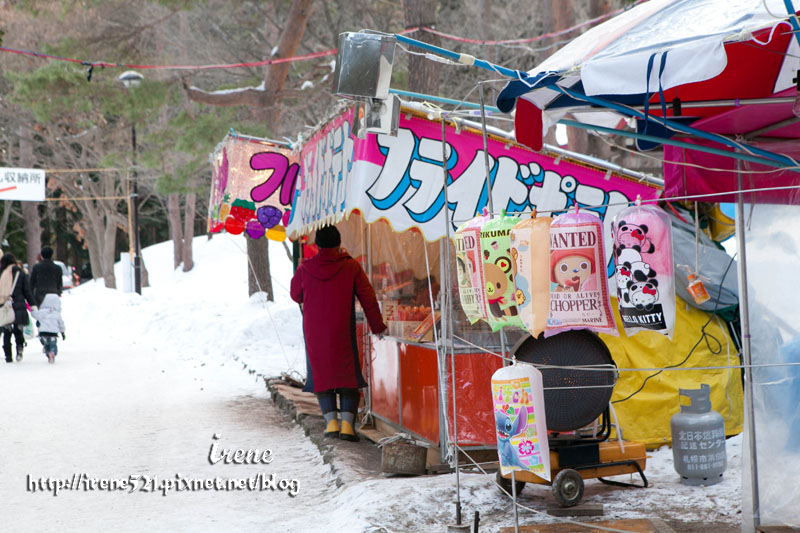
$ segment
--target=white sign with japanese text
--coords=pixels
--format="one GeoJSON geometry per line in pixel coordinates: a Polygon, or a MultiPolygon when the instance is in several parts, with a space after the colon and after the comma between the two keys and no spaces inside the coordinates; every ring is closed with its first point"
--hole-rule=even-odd
{"type": "Polygon", "coordinates": [[[45,171],[40,169],[8,168],[0,167],[0,200],[41,201],[45,201],[45,171]]]}

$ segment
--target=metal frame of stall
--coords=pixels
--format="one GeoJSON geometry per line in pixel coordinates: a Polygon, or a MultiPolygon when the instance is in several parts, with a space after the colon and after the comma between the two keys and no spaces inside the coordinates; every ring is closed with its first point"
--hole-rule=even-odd
{"type": "MultiPolygon", "coordinates": [[[[734,147],[740,151],[730,152],[661,138],[657,138],[632,132],[622,132],[575,121],[562,120],[558,122],[566,125],[647,140],[655,140],[663,144],[670,144],[730,157],[737,160],[737,190],[723,193],[737,195],[736,210],[736,234],[739,258],[737,272],[739,281],[742,356],[745,376],[745,421],[749,446],[754,524],[759,525],[759,498],[753,392],[746,257],[745,230],[743,223],[744,209],[744,194],[754,190],[743,190],[743,174],[740,161],[752,161],[771,166],[800,172],[796,166],[784,156],[760,149],[757,156],[744,152],[744,147],[734,142],[734,147]]],[[[646,116],[635,110],[599,98],[582,95],[560,87],[574,97],[579,97],[592,105],[616,111],[628,116],[636,116],[684,133],[694,134],[730,147],[733,141],[721,135],[706,133],[662,117],[646,116]]],[[[395,34],[396,40],[460,63],[476,66],[515,79],[524,80],[527,75],[523,72],[509,69],[463,54],[415,40],[403,35],[395,34]]],[[[483,90],[481,86],[481,114],[484,139],[486,138],[485,113],[486,106],[483,101],[483,90]]],[[[460,487],[457,475],[457,523],[461,524],[460,487]]],[[[704,194],[679,199],[694,199],[713,198],[714,194],[704,194]]],[[[514,493],[515,507],[515,531],[518,530],[516,495],[514,493]]],[[[456,473],[458,473],[458,453],[454,454],[456,473]]],[[[455,414],[455,401],[453,407],[455,414]]]]}

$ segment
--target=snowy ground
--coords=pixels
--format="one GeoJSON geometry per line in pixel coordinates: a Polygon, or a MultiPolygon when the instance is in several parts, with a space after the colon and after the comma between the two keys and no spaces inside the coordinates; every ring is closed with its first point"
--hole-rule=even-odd
{"type": "MultiPolygon", "coordinates": [[[[59,342],[57,364],[49,366],[33,340],[22,363],[0,366],[0,438],[5,450],[0,461],[0,529],[11,531],[181,530],[282,531],[443,531],[454,521],[455,475],[391,479],[378,474],[348,477],[348,483],[337,488],[335,472],[297,426],[286,421],[269,400],[262,378],[290,371],[305,372],[299,309],[287,296],[292,267],[280,245],[271,245],[276,302],[267,304],[261,297],[247,298],[245,238],[218,234],[210,241],[199,237],[194,243],[196,267],[190,272],[173,271],[171,243],[163,243],[143,250],[152,285],[140,296],[107,289],[99,282],[89,282],[63,295],[68,340],[59,342]],[[248,479],[260,475],[268,480],[273,473],[286,490],[187,490],[185,479],[248,479]],[[263,464],[209,464],[208,455],[213,442],[221,449],[271,449],[271,462],[263,464]],[[129,479],[138,475],[135,492],[83,491],[87,483],[86,478],[129,479]],[[76,479],[79,490],[33,490],[29,477],[76,479]],[[155,494],[141,491],[142,486],[156,489],[155,494]]],[[[606,519],[660,517],[677,530],[696,530],[703,523],[715,530],[736,530],[740,521],[741,436],[727,441],[728,467],[722,483],[704,489],[682,486],[673,468],[670,448],[652,452],[645,472],[652,487],[645,489],[610,488],[595,481],[586,482],[585,503],[604,503],[606,519]]],[[[462,474],[461,497],[465,519],[480,510],[482,532],[513,525],[512,507],[493,485],[494,475],[462,474]]],[[[547,487],[526,487],[519,499],[523,505],[542,512],[553,500],[547,487]]],[[[555,522],[555,517],[522,511],[521,524],[555,522]]]]}

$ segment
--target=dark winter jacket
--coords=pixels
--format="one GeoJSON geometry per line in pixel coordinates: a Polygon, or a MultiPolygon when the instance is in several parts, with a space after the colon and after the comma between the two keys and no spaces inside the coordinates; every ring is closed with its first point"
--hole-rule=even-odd
{"type": "Polygon", "coordinates": [[[334,248],[321,248],[317,255],[301,263],[291,282],[291,296],[294,301],[303,304],[303,325],[307,354],[313,376],[313,387],[315,392],[338,388],[357,388],[366,386],[360,367],[355,329],[355,298],[357,297],[363,309],[372,332],[378,334],[386,329],[375,294],[365,273],[356,260],[334,248]]]}
{"type": "Polygon", "coordinates": [[[30,288],[29,277],[20,267],[16,265],[12,267],[12,276],[19,274],[17,282],[11,295],[12,299],[12,304],[15,314],[15,319],[14,324],[21,326],[26,326],[29,322],[29,317],[27,309],[26,302],[31,306],[36,305],[32,292],[30,288]]]}
{"type": "Polygon", "coordinates": [[[62,292],[62,279],[63,273],[60,267],[54,263],[51,259],[43,259],[33,267],[30,276],[30,286],[33,292],[37,305],[40,305],[46,294],[53,293],[60,296],[62,292]]]}

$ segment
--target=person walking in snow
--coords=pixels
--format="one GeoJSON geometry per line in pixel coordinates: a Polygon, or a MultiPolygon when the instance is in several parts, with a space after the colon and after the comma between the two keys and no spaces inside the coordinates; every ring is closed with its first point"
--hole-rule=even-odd
{"type": "Polygon", "coordinates": [[[47,356],[49,363],[54,363],[58,351],[57,340],[59,333],[64,341],[65,339],[65,325],[61,315],[61,301],[58,295],[51,293],[46,295],[38,309],[32,308],[31,314],[36,318],[39,323],[39,338],[44,347],[44,351],[47,356]]]}
{"type": "Polygon", "coordinates": [[[360,440],[354,429],[360,396],[359,389],[367,386],[361,371],[355,329],[355,297],[359,300],[372,332],[377,335],[386,330],[374,290],[359,263],[339,249],[342,237],[335,226],[326,226],[316,231],[315,242],[319,250],[315,256],[302,262],[291,281],[291,298],[303,306],[303,328],[310,371],[304,390],[315,392],[326,423],[325,436],[351,441],[360,440]],[[338,419],[337,393],[341,412],[341,426],[338,419]]]}
{"type": "Polygon", "coordinates": [[[24,348],[26,344],[22,328],[29,324],[28,305],[35,306],[35,302],[30,287],[28,277],[23,268],[19,266],[13,254],[5,252],[0,259],[0,302],[6,302],[10,297],[15,317],[13,322],[2,327],[3,331],[3,347],[6,363],[13,362],[11,343],[11,337],[14,336],[16,347],[16,361],[20,362],[23,357],[24,348]]]}
{"type": "Polygon", "coordinates": [[[46,294],[51,294],[61,295],[63,288],[63,274],[60,267],[53,262],[52,258],[53,252],[52,248],[48,246],[44,246],[40,252],[41,259],[37,264],[33,266],[30,276],[30,286],[33,292],[37,305],[41,304],[46,294]]]}

